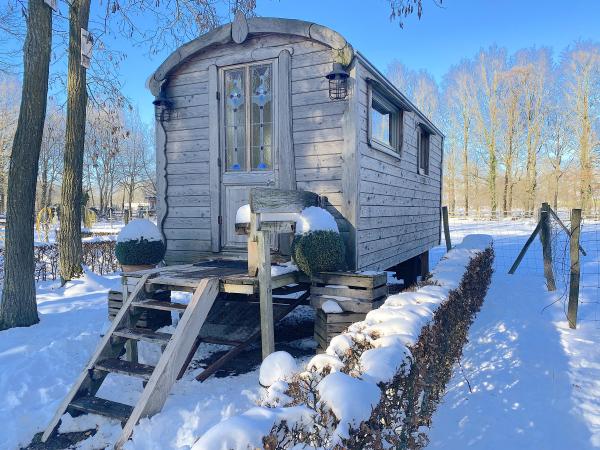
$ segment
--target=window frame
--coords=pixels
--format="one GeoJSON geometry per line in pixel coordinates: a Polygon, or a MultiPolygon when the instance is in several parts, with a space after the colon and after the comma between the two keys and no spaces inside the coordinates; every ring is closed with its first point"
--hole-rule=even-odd
{"type": "Polygon", "coordinates": [[[256,61],[251,61],[224,66],[219,67],[219,128],[222,168],[222,173],[226,176],[249,174],[253,174],[260,177],[265,175],[270,179],[275,172],[277,129],[278,82],[277,78],[278,70],[278,59],[271,59],[256,61]],[[226,112],[225,79],[225,73],[228,71],[243,68],[246,79],[244,89],[244,94],[247,100],[251,98],[251,88],[250,69],[254,66],[261,66],[265,65],[271,65],[271,103],[272,112],[271,133],[271,168],[263,170],[252,168],[251,117],[251,103],[245,102],[246,111],[245,118],[246,134],[244,154],[245,155],[246,167],[242,170],[229,170],[227,162],[226,133],[225,116],[226,112]]]}
{"type": "Polygon", "coordinates": [[[367,123],[368,145],[373,148],[401,159],[403,149],[404,129],[403,125],[404,115],[404,109],[395,102],[386,94],[384,90],[379,88],[372,80],[367,80],[367,123]],[[373,122],[372,118],[373,100],[385,109],[390,116],[389,132],[390,134],[390,144],[377,139],[373,134],[373,122]]]}
{"type": "Polygon", "coordinates": [[[432,133],[428,129],[423,126],[423,124],[419,124],[417,127],[418,132],[417,139],[417,173],[421,175],[429,175],[430,171],[431,147],[431,139],[432,133]],[[422,147],[424,143],[426,143],[425,152],[422,147]]]}

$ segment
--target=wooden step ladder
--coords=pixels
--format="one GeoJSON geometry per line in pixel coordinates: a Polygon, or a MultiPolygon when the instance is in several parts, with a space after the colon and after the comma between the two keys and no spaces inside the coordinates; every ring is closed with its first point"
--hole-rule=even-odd
{"type": "Polygon", "coordinates": [[[67,412],[92,413],[114,418],[124,423],[122,432],[114,447],[119,450],[127,441],[131,435],[134,427],[141,418],[150,416],[160,411],[172,386],[188,364],[190,353],[193,349],[200,330],[219,292],[219,278],[205,278],[200,281],[188,305],[145,299],[145,286],[150,274],[143,276],[126,300],[87,365],[62,403],[42,436],[42,442],[46,442],[58,427],[62,416],[67,412]],[[135,407],[101,398],[95,396],[109,372],[140,378],[146,382],[143,392],[135,407]],[[184,312],[173,335],[140,329],[136,329],[135,324],[144,308],[184,312]],[[124,351],[125,345],[129,340],[144,341],[160,345],[164,350],[156,366],[152,366],[119,359],[124,351]]]}

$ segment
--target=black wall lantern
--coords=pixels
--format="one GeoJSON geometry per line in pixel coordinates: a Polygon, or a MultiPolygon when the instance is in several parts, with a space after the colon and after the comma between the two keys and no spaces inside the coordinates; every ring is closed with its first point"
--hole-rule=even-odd
{"type": "Polygon", "coordinates": [[[334,100],[338,100],[345,99],[348,94],[348,81],[349,75],[346,71],[341,63],[333,63],[333,67],[331,72],[326,75],[326,77],[329,81],[329,95],[330,99],[334,100]]]}
{"type": "Polygon", "coordinates": [[[159,94],[152,103],[155,107],[155,118],[161,122],[164,121],[169,121],[173,104],[172,100],[169,100],[164,91],[161,87],[159,94]]]}

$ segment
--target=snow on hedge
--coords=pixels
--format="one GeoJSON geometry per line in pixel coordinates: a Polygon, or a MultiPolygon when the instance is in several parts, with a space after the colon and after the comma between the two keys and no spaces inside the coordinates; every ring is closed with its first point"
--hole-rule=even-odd
{"type": "MultiPolygon", "coordinates": [[[[299,377],[312,377],[316,373],[324,374],[317,387],[321,401],[331,410],[339,422],[334,432],[337,441],[347,437],[351,426],[356,426],[370,417],[372,410],[380,401],[380,389],[377,384],[390,382],[410,356],[409,347],[417,342],[422,328],[431,321],[438,307],[447,299],[451,290],[457,289],[471,258],[492,245],[492,238],[487,235],[470,235],[444,256],[432,272],[432,283],[421,287],[413,292],[404,292],[390,296],[381,307],[368,313],[364,321],[355,323],[344,333],[333,338],[325,353],[313,357],[299,377]],[[372,347],[360,355],[361,373],[348,375],[339,371],[344,367],[342,359],[353,343],[368,339],[372,347]]],[[[257,407],[240,416],[234,417],[220,423],[212,428],[195,443],[193,450],[218,448],[239,449],[262,447],[261,438],[269,433],[273,426],[285,419],[289,425],[310,426],[316,412],[307,408],[302,411],[302,406],[286,407],[285,381],[275,376],[268,380],[273,383],[267,394],[262,407],[257,407]],[[280,403],[273,402],[273,398],[281,398],[280,403]]],[[[266,358],[265,364],[272,366],[266,358]]]]}
{"type": "Polygon", "coordinates": [[[326,210],[319,207],[311,206],[302,210],[299,218],[296,222],[296,234],[304,234],[313,231],[321,230],[339,232],[337,224],[334,217],[326,210]]]}
{"type": "Polygon", "coordinates": [[[138,241],[142,239],[142,238],[148,241],[162,241],[162,236],[157,226],[149,220],[145,219],[134,219],[121,229],[117,238],[117,242],[138,241]]]}
{"type": "Polygon", "coordinates": [[[291,380],[297,371],[297,367],[296,362],[290,354],[284,351],[278,351],[271,354],[265,358],[260,368],[259,379],[260,384],[265,387],[268,387],[281,380],[291,380]]]}

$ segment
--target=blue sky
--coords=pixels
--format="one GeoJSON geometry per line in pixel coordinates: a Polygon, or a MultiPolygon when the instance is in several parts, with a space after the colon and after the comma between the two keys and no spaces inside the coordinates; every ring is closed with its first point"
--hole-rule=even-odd
{"type": "MultiPolygon", "coordinates": [[[[420,19],[408,18],[403,29],[389,19],[389,8],[387,0],[257,0],[257,15],[296,18],[323,24],[339,32],[378,67],[384,71],[391,60],[398,59],[412,69],[426,69],[439,81],[451,66],[466,57],[471,57],[481,48],[496,44],[512,52],[523,47],[548,46],[553,48],[555,58],[566,47],[578,39],[600,41],[600,0],[444,0],[442,9],[431,0],[424,0],[424,16],[420,19]]],[[[130,52],[122,67],[125,93],[140,109],[143,119],[148,122],[153,118],[152,97],[144,86],[146,79],[168,54],[165,53],[149,58],[141,48],[130,52]]]]}

